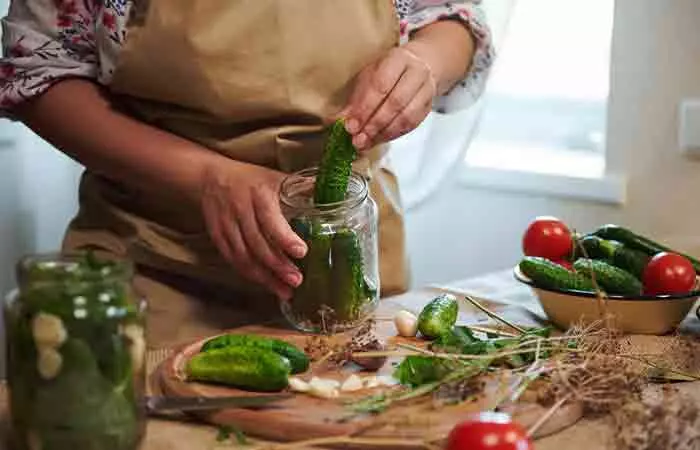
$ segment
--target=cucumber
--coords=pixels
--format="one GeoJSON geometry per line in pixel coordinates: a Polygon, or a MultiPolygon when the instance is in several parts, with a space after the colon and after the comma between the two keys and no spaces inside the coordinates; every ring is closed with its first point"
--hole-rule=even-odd
{"type": "Polygon", "coordinates": [[[419,315],[418,320],[418,331],[425,337],[429,339],[434,339],[446,333],[451,331],[456,322],[458,311],[458,306],[456,297],[450,294],[442,294],[435,298],[425,306],[419,315]]]}
{"type": "Polygon", "coordinates": [[[352,136],[346,131],[343,119],[339,119],[332,125],[326,144],[315,183],[314,200],[317,205],[329,204],[345,200],[349,178],[352,170],[352,164],[358,153],[352,142],[352,136]]]}
{"type": "Polygon", "coordinates": [[[570,271],[562,266],[544,258],[538,257],[526,257],[520,262],[519,267],[522,273],[533,281],[536,286],[545,288],[584,291],[594,291],[594,287],[590,279],[582,274],[570,271]]]}
{"type": "Polygon", "coordinates": [[[613,265],[630,273],[641,280],[645,268],[651,258],[646,253],[636,249],[627,247],[620,242],[612,240],[606,240],[593,235],[584,237],[581,241],[581,244],[586,251],[586,256],[593,259],[600,259],[605,260],[613,265]]]}
{"type": "Polygon", "coordinates": [[[309,366],[309,359],[304,352],[288,342],[278,339],[249,334],[225,334],[209,340],[203,344],[201,351],[206,352],[218,349],[240,346],[261,349],[270,350],[286,358],[289,362],[291,367],[292,373],[300,373],[306,371],[309,366]]]}
{"type": "Polygon", "coordinates": [[[235,346],[211,350],[197,354],[190,359],[186,366],[186,372],[189,379],[195,381],[211,382],[224,384],[250,390],[266,392],[271,391],[279,391],[287,387],[291,366],[288,360],[274,351],[251,347],[235,346]]]}
{"type": "Polygon", "coordinates": [[[700,261],[686,254],[681,253],[654,241],[637,234],[626,228],[616,225],[608,224],[599,228],[592,234],[604,239],[618,241],[628,247],[642,251],[651,257],[661,252],[669,252],[678,254],[688,259],[693,266],[696,272],[700,273],[700,261]]]}
{"type": "Polygon", "coordinates": [[[357,234],[352,229],[340,229],[335,234],[331,245],[333,272],[332,284],[334,289],[333,300],[336,319],[341,322],[358,320],[362,314],[362,309],[368,299],[368,294],[364,277],[364,268],[360,244],[357,234]]]}
{"type": "Polygon", "coordinates": [[[581,258],[574,263],[574,269],[590,278],[592,272],[595,276],[596,282],[609,294],[627,295],[632,296],[641,294],[642,290],[642,284],[636,277],[622,269],[614,266],[604,261],[581,258]]]}

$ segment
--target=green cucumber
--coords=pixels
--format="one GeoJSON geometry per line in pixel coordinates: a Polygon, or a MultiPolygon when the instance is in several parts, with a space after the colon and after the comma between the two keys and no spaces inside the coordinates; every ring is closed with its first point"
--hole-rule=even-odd
{"type": "Polygon", "coordinates": [[[590,279],[581,274],[567,270],[566,268],[549,260],[539,257],[525,257],[519,264],[520,271],[526,276],[532,280],[535,286],[544,288],[568,290],[587,291],[594,291],[594,287],[590,279]]]}
{"type": "Polygon", "coordinates": [[[343,119],[339,119],[332,126],[327,140],[315,183],[314,202],[318,205],[329,204],[339,202],[345,199],[349,180],[352,170],[352,164],[358,153],[352,142],[352,136],[346,131],[343,119]]]}
{"type": "Polygon", "coordinates": [[[186,366],[186,374],[190,380],[225,384],[249,390],[266,392],[271,391],[279,391],[287,387],[291,366],[287,359],[274,351],[251,347],[236,346],[211,350],[194,355],[188,362],[186,366]]]}
{"type": "Polygon", "coordinates": [[[305,353],[293,345],[283,340],[249,334],[225,334],[209,340],[203,344],[201,351],[206,352],[218,349],[240,346],[261,349],[270,350],[286,358],[290,362],[292,373],[300,373],[307,370],[310,362],[305,353]]]}
{"type": "Polygon", "coordinates": [[[584,237],[580,242],[581,246],[585,249],[586,253],[584,257],[605,260],[613,265],[630,273],[641,280],[645,268],[651,258],[645,252],[632,248],[626,246],[620,242],[612,240],[606,240],[592,235],[584,237]]]}
{"type": "Polygon", "coordinates": [[[617,241],[628,247],[642,251],[650,257],[662,252],[669,252],[678,254],[688,259],[693,266],[696,272],[700,273],[700,261],[686,254],[681,253],[645,237],[637,234],[626,228],[616,225],[608,224],[599,228],[592,234],[604,239],[617,241]]]}
{"type": "Polygon", "coordinates": [[[458,305],[456,297],[450,294],[442,294],[435,298],[425,306],[419,315],[418,320],[418,331],[425,337],[429,339],[434,339],[446,333],[451,331],[456,322],[458,311],[458,305]]]}
{"type": "Polygon", "coordinates": [[[604,261],[581,258],[574,263],[574,269],[578,272],[584,274],[591,279],[591,273],[595,275],[595,279],[599,286],[603,288],[608,294],[626,295],[633,296],[642,294],[642,284],[635,276],[624,270],[614,266],[604,261]]]}

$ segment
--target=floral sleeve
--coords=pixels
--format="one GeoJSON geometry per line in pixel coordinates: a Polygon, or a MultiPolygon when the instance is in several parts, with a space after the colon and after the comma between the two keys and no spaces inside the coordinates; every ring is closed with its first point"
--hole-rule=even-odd
{"type": "Polygon", "coordinates": [[[125,0],[108,0],[104,2],[81,0],[48,0],[42,1],[12,0],[7,16],[2,19],[3,35],[3,57],[0,61],[0,109],[8,110],[15,105],[42,93],[57,81],[71,77],[99,79],[101,75],[101,56],[97,48],[98,44],[104,47],[104,41],[114,41],[114,46],[118,46],[123,38],[118,30],[117,23],[119,16],[117,6],[125,0]]]}
{"type": "Polygon", "coordinates": [[[490,31],[488,27],[482,10],[480,6],[481,0],[446,1],[442,0],[397,0],[396,4],[400,18],[402,42],[407,42],[412,32],[437,21],[447,19],[459,20],[467,26],[475,40],[475,51],[470,69],[465,79],[461,81],[446,94],[437,98],[434,103],[434,109],[438,112],[449,112],[466,108],[474,103],[483,92],[487,77],[493,61],[494,55],[490,31]]]}

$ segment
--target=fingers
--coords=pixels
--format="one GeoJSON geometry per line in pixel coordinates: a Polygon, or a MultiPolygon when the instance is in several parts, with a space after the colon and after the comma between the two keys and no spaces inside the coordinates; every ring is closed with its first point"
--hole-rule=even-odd
{"type": "Polygon", "coordinates": [[[256,259],[251,253],[236,222],[233,219],[226,228],[227,234],[227,238],[233,251],[233,257],[232,264],[239,274],[248,279],[266,288],[272,292],[281,300],[285,301],[290,299],[292,294],[292,288],[269,270],[258,263],[256,259]]]}
{"type": "Polygon", "coordinates": [[[403,74],[398,83],[364,127],[363,132],[367,137],[366,141],[361,143],[367,146],[374,142],[378,135],[394,121],[399,114],[403,114],[409,104],[418,96],[426,83],[426,78],[429,70],[425,67],[407,71],[403,74]]]}
{"type": "MultiPolygon", "coordinates": [[[[240,205],[244,207],[237,211],[237,218],[247,251],[265,268],[292,287],[297,287],[301,282],[301,274],[296,266],[280,251],[272,250],[277,247],[273,242],[269,242],[267,238],[263,233],[263,225],[270,229],[275,227],[263,224],[256,204],[269,203],[269,199],[260,198],[264,195],[256,190],[250,190],[251,205],[240,205]]],[[[275,233],[280,234],[280,231],[275,229],[275,233]]]]}
{"type": "Polygon", "coordinates": [[[427,116],[431,110],[434,89],[426,82],[404,109],[394,116],[393,120],[382,130],[375,136],[374,141],[376,143],[389,141],[397,138],[409,132],[417,127],[427,116]]]}
{"type": "Polygon", "coordinates": [[[253,192],[253,198],[254,208],[259,226],[267,236],[273,246],[278,248],[293,258],[299,259],[305,256],[307,249],[305,242],[294,232],[284,217],[276,197],[271,191],[263,192],[253,192]]]}
{"type": "Polygon", "coordinates": [[[408,132],[418,126],[430,110],[430,104],[436,92],[435,79],[429,66],[411,52],[402,48],[395,48],[380,63],[364,70],[358,78],[356,87],[347,106],[342,113],[346,118],[347,131],[353,135],[353,144],[360,150],[365,150],[377,143],[392,139],[408,132]]]}
{"type": "Polygon", "coordinates": [[[358,78],[356,87],[351,96],[347,113],[348,119],[346,125],[349,133],[355,135],[354,144],[358,147],[362,147],[365,142],[370,140],[362,132],[366,124],[392,90],[405,71],[407,59],[403,57],[398,57],[394,52],[399,51],[395,49],[390,52],[389,56],[385,58],[377,65],[365,70],[358,78]]]}

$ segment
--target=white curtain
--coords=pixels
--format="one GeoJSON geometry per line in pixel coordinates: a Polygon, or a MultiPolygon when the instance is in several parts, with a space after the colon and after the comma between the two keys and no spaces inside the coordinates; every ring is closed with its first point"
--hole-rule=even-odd
{"type": "MultiPolygon", "coordinates": [[[[423,124],[411,133],[393,142],[389,156],[389,163],[399,178],[404,209],[415,208],[430,197],[453,174],[462,167],[466,152],[478,127],[479,119],[484,102],[489,99],[486,91],[478,102],[463,110],[449,114],[430,114],[423,124]]],[[[482,5],[486,13],[489,26],[492,31],[494,44],[497,54],[507,33],[509,22],[517,0],[483,0],[482,5]]]]}

